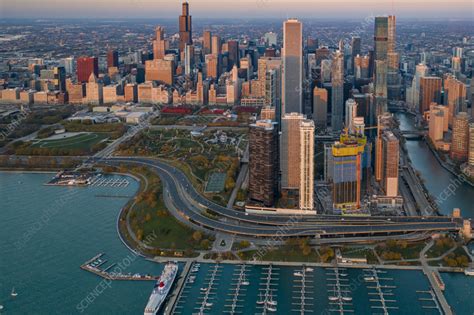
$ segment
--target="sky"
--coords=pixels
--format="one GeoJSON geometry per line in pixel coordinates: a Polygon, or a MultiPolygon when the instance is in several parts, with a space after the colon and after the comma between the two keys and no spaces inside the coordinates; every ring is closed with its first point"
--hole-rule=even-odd
{"type": "MultiPolygon", "coordinates": [[[[470,19],[474,22],[474,0],[331,0],[189,0],[191,15],[196,18],[240,18],[245,17],[286,18],[290,17],[305,18],[362,18],[374,14],[395,14],[398,18],[459,19],[470,19]]],[[[143,18],[176,18],[180,13],[181,0],[0,0],[0,18],[143,18]]]]}

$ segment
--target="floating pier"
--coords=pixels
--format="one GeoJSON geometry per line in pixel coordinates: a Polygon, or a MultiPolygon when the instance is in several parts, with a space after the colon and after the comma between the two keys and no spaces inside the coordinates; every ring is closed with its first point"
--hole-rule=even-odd
{"type": "Polygon", "coordinates": [[[374,298],[369,298],[369,301],[376,305],[371,305],[370,307],[375,310],[379,309],[383,310],[383,314],[389,314],[389,310],[397,310],[399,306],[396,306],[397,301],[394,297],[393,289],[397,287],[393,285],[381,284],[381,281],[392,281],[394,279],[382,276],[388,272],[380,270],[373,268],[371,269],[364,269],[364,281],[366,282],[369,292],[369,296],[374,296],[374,298]],[[369,283],[373,283],[373,285],[368,285],[369,283]]]}
{"type": "Polygon", "coordinates": [[[298,313],[302,315],[310,313],[314,313],[312,309],[308,309],[305,307],[312,307],[315,305],[311,302],[315,299],[311,296],[314,295],[314,286],[312,285],[314,282],[313,269],[303,265],[301,271],[294,272],[295,279],[293,280],[295,284],[292,286],[297,290],[293,290],[294,295],[292,299],[296,302],[292,302],[293,307],[292,312],[298,313]]]}
{"type": "Polygon", "coordinates": [[[334,267],[336,268],[326,268],[333,272],[326,272],[326,275],[334,277],[335,278],[327,278],[327,286],[333,289],[328,289],[328,292],[333,295],[328,296],[329,303],[330,307],[334,307],[327,310],[331,313],[337,313],[341,314],[350,313],[354,313],[352,301],[352,297],[350,295],[351,292],[349,288],[350,286],[348,283],[349,279],[348,278],[347,270],[344,268],[334,267]]]}
{"type": "Polygon", "coordinates": [[[279,285],[273,281],[278,281],[279,269],[270,264],[268,267],[264,267],[263,277],[260,278],[261,281],[259,291],[259,298],[256,303],[257,303],[257,309],[261,309],[263,314],[272,313],[277,312],[277,301],[273,299],[273,295],[277,293],[277,288],[273,288],[279,285]]]}
{"type": "Polygon", "coordinates": [[[246,270],[248,265],[242,264],[233,274],[232,282],[230,290],[232,292],[227,295],[231,297],[225,301],[227,303],[224,308],[229,309],[224,312],[230,314],[243,313],[238,309],[244,306],[240,303],[244,301],[241,297],[245,297],[246,287],[251,284],[247,279],[246,270]]]}

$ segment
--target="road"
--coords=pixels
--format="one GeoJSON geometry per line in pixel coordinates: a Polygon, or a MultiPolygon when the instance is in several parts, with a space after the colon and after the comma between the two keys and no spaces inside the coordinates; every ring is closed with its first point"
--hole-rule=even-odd
{"type": "Polygon", "coordinates": [[[218,205],[210,201],[197,192],[183,172],[162,161],[140,157],[107,157],[104,162],[112,164],[127,163],[145,165],[155,170],[165,184],[174,206],[178,209],[180,215],[186,217],[189,221],[212,230],[239,235],[260,237],[303,236],[314,236],[318,234],[322,237],[343,237],[348,236],[353,237],[360,236],[375,237],[394,233],[407,234],[413,232],[440,231],[454,231],[459,229],[462,223],[460,219],[454,219],[446,217],[348,217],[325,215],[264,215],[250,214],[218,205]],[[212,219],[202,213],[203,208],[209,208],[227,220],[212,219]]]}

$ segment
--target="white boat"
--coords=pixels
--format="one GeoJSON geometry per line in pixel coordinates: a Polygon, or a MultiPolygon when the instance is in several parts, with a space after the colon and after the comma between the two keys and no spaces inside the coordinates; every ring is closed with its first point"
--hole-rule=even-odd
{"type": "Polygon", "coordinates": [[[310,272],[314,271],[314,269],[309,267],[307,267],[306,270],[306,272],[310,272]]]}
{"type": "Polygon", "coordinates": [[[470,276],[474,276],[474,268],[465,268],[464,270],[464,274],[470,276]]]}
{"type": "Polygon", "coordinates": [[[214,304],[210,302],[206,302],[208,303],[205,303],[206,308],[207,307],[210,307],[214,304]]]}
{"type": "Polygon", "coordinates": [[[371,276],[367,276],[369,277],[364,277],[364,280],[367,281],[375,281],[375,277],[371,276]]]}
{"type": "Polygon", "coordinates": [[[165,267],[160,277],[156,283],[150,296],[147,304],[144,311],[144,315],[153,315],[157,314],[168,294],[176,278],[178,270],[178,265],[174,263],[168,263],[165,267]]]}
{"type": "Polygon", "coordinates": [[[11,295],[12,297],[16,297],[18,295],[17,291],[16,293],[14,288],[12,288],[11,295]]]}
{"type": "Polygon", "coordinates": [[[4,306],[2,305],[0,305],[0,310],[3,310],[4,308],[4,306]]]}
{"type": "Polygon", "coordinates": [[[352,301],[352,297],[342,297],[342,300],[347,301],[352,301]]]}
{"type": "Polygon", "coordinates": [[[302,277],[304,275],[300,272],[294,272],[293,275],[298,277],[302,277]]]}
{"type": "Polygon", "coordinates": [[[339,300],[339,298],[335,296],[330,296],[327,298],[331,301],[335,301],[339,300]]]}
{"type": "Polygon", "coordinates": [[[200,291],[205,292],[207,291],[207,288],[200,288],[200,291]]]}
{"type": "Polygon", "coordinates": [[[278,311],[277,310],[277,308],[272,306],[267,305],[266,307],[265,307],[267,311],[274,312],[278,311]]]}

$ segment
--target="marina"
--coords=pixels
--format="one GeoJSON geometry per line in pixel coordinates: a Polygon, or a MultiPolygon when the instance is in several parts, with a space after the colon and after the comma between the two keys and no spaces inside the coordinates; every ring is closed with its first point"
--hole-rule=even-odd
{"type": "Polygon", "coordinates": [[[105,187],[126,188],[130,184],[129,180],[125,177],[121,177],[106,175],[100,173],[90,172],[66,171],[60,171],[44,185],[49,186],[76,186],[105,187]]]}

